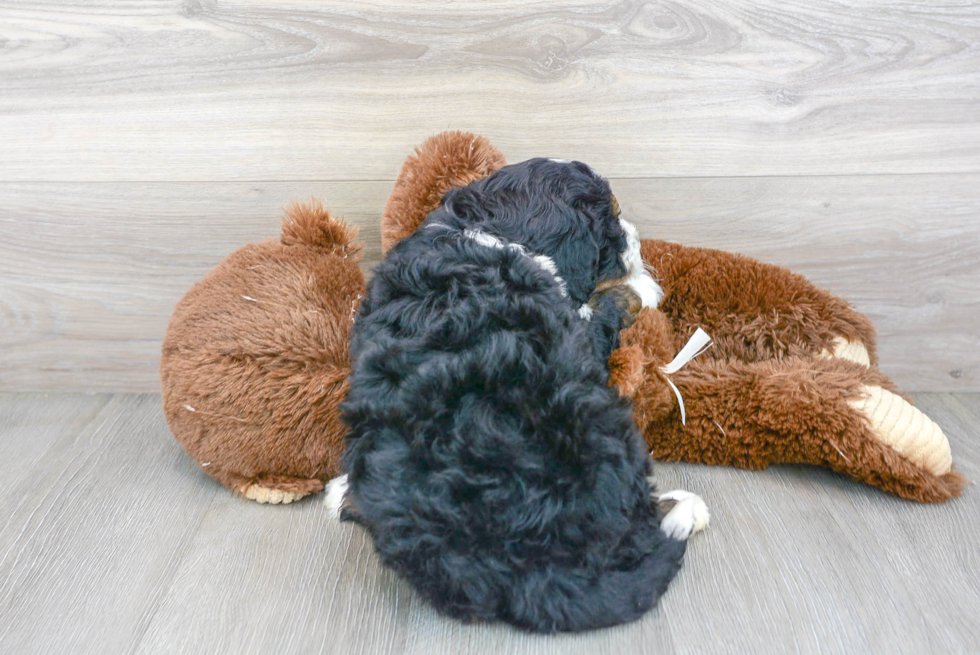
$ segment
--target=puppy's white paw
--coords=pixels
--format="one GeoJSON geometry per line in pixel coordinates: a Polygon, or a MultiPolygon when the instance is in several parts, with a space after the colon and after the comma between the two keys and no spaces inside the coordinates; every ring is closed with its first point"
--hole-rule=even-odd
{"type": "Polygon", "coordinates": [[[324,503],[331,518],[338,519],[343,505],[346,493],[348,489],[348,477],[346,474],[334,478],[327,483],[324,498],[324,503]]]}
{"type": "Polygon", "coordinates": [[[662,519],[661,528],[671,539],[686,540],[693,534],[706,528],[710,520],[710,514],[706,505],[701,497],[693,493],[682,490],[674,490],[659,495],[657,499],[660,504],[670,500],[675,503],[662,519]]]}

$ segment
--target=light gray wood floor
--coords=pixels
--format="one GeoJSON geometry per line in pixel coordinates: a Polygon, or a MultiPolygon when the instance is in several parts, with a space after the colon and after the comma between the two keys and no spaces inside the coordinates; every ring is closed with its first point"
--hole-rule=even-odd
{"type": "MultiPolygon", "coordinates": [[[[498,625],[466,625],[438,616],[377,561],[368,539],[358,527],[331,522],[317,498],[288,506],[263,506],[233,497],[194,466],[171,436],[163,418],[158,395],[0,394],[0,501],[5,509],[0,535],[0,653],[409,653],[430,654],[583,653],[980,653],[980,499],[973,484],[960,499],[939,506],[914,505],[814,467],[778,466],[762,472],[672,464],[656,467],[661,489],[684,488],[703,494],[713,514],[710,530],[692,539],[684,567],[657,609],[634,624],[578,636],[536,637],[498,625]]],[[[957,466],[972,480],[980,474],[980,394],[919,394],[916,402],[946,429],[957,466]]]]}

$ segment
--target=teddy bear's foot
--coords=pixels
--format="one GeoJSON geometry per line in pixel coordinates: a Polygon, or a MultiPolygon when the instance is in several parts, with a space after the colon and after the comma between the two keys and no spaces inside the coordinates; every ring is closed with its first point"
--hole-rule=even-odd
{"type": "Polygon", "coordinates": [[[848,360],[866,366],[870,366],[870,356],[864,344],[859,341],[852,342],[842,337],[837,337],[833,340],[831,349],[825,349],[820,353],[821,357],[827,358],[831,357],[848,360]]]}
{"type": "Polygon", "coordinates": [[[952,464],[951,451],[944,433],[929,417],[896,394],[877,386],[862,386],[860,398],[847,402],[850,406],[864,415],[868,421],[872,431],[877,438],[918,466],[937,476],[942,476],[950,472],[952,464]]]}
{"type": "Polygon", "coordinates": [[[710,519],[710,514],[706,505],[701,497],[693,493],[678,489],[654,496],[655,500],[665,513],[660,527],[666,533],[668,537],[679,540],[686,540],[694,533],[702,531],[708,526],[710,519]]]}
{"type": "Polygon", "coordinates": [[[237,488],[243,497],[264,504],[289,504],[313,493],[317,493],[323,489],[323,482],[315,478],[302,478],[283,475],[263,474],[250,479],[234,476],[238,481],[232,488],[237,488]]]}
{"type": "Polygon", "coordinates": [[[258,484],[253,484],[246,488],[243,494],[244,497],[262,504],[288,504],[302,498],[307,494],[296,492],[285,491],[280,489],[265,487],[258,484]]]}

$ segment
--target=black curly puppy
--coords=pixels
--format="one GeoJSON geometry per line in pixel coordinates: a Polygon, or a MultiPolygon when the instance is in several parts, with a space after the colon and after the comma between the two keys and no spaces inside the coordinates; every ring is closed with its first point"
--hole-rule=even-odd
{"type": "Polygon", "coordinates": [[[348,476],[331,484],[327,502],[336,505],[345,492],[350,515],[368,528],[383,562],[400,573],[441,612],[464,619],[502,620],[536,632],[577,631],[635,620],[654,605],[680,567],[687,537],[708,520],[703,502],[691,493],[675,492],[659,499],[677,503],[666,517],[652,498],[648,458],[628,403],[609,386],[607,360],[640,304],[657,304],[659,288],[642,266],[635,228],[621,219],[607,181],[582,163],[534,158],[449,193],[416,233],[397,244],[378,267],[357,313],[351,349],[353,366],[343,417],[350,429],[344,465],[348,476]]]}

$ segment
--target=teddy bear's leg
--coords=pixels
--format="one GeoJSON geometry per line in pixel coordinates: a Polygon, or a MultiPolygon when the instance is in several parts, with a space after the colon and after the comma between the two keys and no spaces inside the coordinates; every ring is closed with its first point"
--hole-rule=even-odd
{"type": "Polygon", "coordinates": [[[871,430],[879,440],[934,475],[941,476],[949,472],[952,465],[951,451],[947,440],[941,429],[927,416],[900,396],[879,386],[861,386],[861,397],[847,401],[850,406],[865,417],[871,430]]]}
{"type": "Polygon", "coordinates": [[[449,190],[488,176],[506,164],[504,156],[484,137],[470,133],[455,131],[447,131],[431,137],[422,143],[405,161],[382,214],[382,251],[385,252],[401,239],[413,233],[424,220],[438,205],[449,190]]]}
{"type": "Polygon", "coordinates": [[[242,496],[260,503],[275,504],[288,504],[313,493],[319,492],[324,487],[321,480],[307,480],[296,478],[288,478],[284,476],[276,476],[274,480],[261,480],[251,483],[245,490],[242,496]]]}
{"type": "Polygon", "coordinates": [[[710,519],[710,514],[706,505],[702,498],[694,493],[679,489],[660,494],[653,493],[653,497],[664,516],[660,528],[671,538],[685,540],[695,533],[703,530],[708,526],[710,519]]]}
{"type": "MultiPolygon", "coordinates": [[[[687,422],[682,424],[675,405],[667,414],[647,411],[641,427],[655,458],[760,469],[774,463],[798,463],[825,466],[896,495],[921,502],[941,502],[959,495],[966,480],[949,465],[948,443],[931,421],[898,396],[891,382],[882,373],[843,359],[793,358],[748,364],[735,361],[695,360],[670,377],[686,402],[687,422]]],[[[663,382],[651,375],[636,394],[641,399],[658,392],[663,382]]]]}
{"type": "Polygon", "coordinates": [[[784,268],[723,251],[689,247],[662,241],[644,240],[641,247],[643,258],[664,290],[664,297],[659,307],[668,317],[678,340],[686,339],[699,326],[715,339],[711,355],[717,359],[730,358],[750,362],[791,357],[832,356],[872,366],[877,362],[875,329],[869,319],[849,306],[847,302],[814,286],[809,280],[784,268]]]}
{"type": "Polygon", "coordinates": [[[838,336],[833,339],[830,344],[821,351],[819,355],[822,357],[835,357],[848,360],[866,366],[871,366],[871,358],[869,353],[863,342],[859,340],[851,341],[844,337],[838,336]]]}

